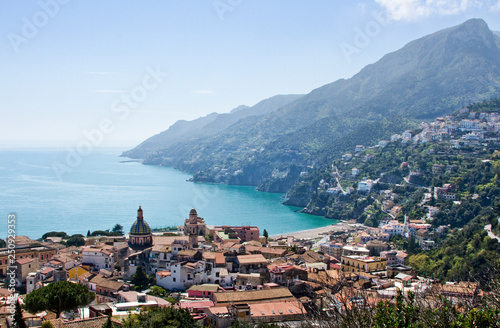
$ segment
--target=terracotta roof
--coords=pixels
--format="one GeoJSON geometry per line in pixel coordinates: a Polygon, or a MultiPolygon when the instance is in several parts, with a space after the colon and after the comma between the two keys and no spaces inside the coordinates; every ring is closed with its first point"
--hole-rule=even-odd
{"type": "Polygon", "coordinates": [[[216,265],[225,265],[226,262],[225,257],[223,254],[224,253],[217,252],[219,253],[215,253],[215,257],[216,265]]]}
{"type": "Polygon", "coordinates": [[[196,309],[205,308],[209,308],[214,306],[214,303],[211,301],[193,301],[191,302],[181,302],[180,304],[180,308],[183,309],[191,309],[195,308],[196,309]]]}
{"type": "Polygon", "coordinates": [[[258,273],[248,274],[244,274],[238,273],[236,277],[236,281],[241,284],[245,284],[249,283],[254,286],[256,286],[261,285],[263,280],[258,273]]]}
{"type": "Polygon", "coordinates": [[[54,271],[54,268],[49,268],[51,267],[45,269],[40,272],[42,274],[46,274],[52,271],[54,271]]]}
{"type": "Polygon", "coordinates": [[[106,279],[97,284],[98,287],[105,288],[112,290],[117,291],[124,285],[124,282],[117,281],[117,280],[110,279],[106,279]]]}
{"type": "Polygon", "coordinates": [[[22,265],[30,263],[34,260],[30,258],[24,258],[22,259],[18,259],[16,262],[22,265]]]}
{"type": "Polygon", "coordinates": [[[84,247],[82,250],[82,252],[91,252],[102,253],[109,256],[109,255],[113,254],[110,251],[104,248],[97,248],[90,246],[88,247],[84,247]]]}
{"type": "Polygon", "coordinates": [[[218,307],[211,307],[207,309],[207,311],[213,314],[228,314],[229,312],[226,306],[222,306],[218,307]]]}
{"type": "Polygon", "coordinates": [[[158,271],[160,272],[156,272],[156,276],[157,275],[161,277],[166,277],[171,275],[171,271],[158,271]]]}
{"type": "Polygon", "coordinates": [[[281,288],[266,289],[247,291],[223,292],[218,292],[213,294],[213,299],[216,305],[227,303],[235,303],[233,302],[243,303],[258,302],[276,300],[295,299],[291,293],[285,286],[281,288]]]}
{"type": "MultiPolygon", "coordinates": [[[[79,320],[64,322],[61,318],[53,320],[51,322],[55,328],[101,328],[107,320],[106,316],[101,317],[90,318],[79,320]]],[[[121,327],[121,324],[116,322],[112,320],[114,327],[121,327]]]]}
{"type": "Polygon", "coordinates": [[[241,255],[237,256],[238,262],[241,264],[256,264],[254,263],[263,264],[267,264],[267,261],[262,254],[253,254],[251,255],[241,255]]]}
{"type": "Polygon", "coordinates": [[[440,286],[441,288],[442,293],[451,294],[473,295],[477,290],[478,286],[478,284],[464,281],[462,281],[457,284],[444,284],[440,286]]]}
{"type": "MultiPolygon", "coordinates": [[[[135,291],[119,291],[118,294],[121,297],[127,302],[137,302],[137,296],[139,293],[135,291]]],[[[162,306],[163,307],[172,305],[169,302],[159,297],[152,296],[150,295],[146,295],[146,301],[156,301],[158,305],[162,306]]]]}
{"type": "Polygon", "coordinates": [[[189,236],[157,236],[153,235],[153,245],[168,245],[177,244],[188,243],[189,241],[189,236]]]}
{"type": "Polygon", "coordinates": [[[305,315],[306,311],[302,303],[298,301],[286,302],[266,302],[250,304],[250,310],[252,314],[252,317],[266,317],[287,316],[295,314],[296,315],[305,315]]]}
{"type": "Polygon", "coordinates": [[[285,249],[279,248],[265,247],[261,247],[260,250],[261,253],[264,254],[269,254],[280,255],[280,256],[285,254],[288,251],[285,249]]]}
{"type": "Polygon", "coordinates": [[[99,274],[90,280],[91,283],[95,283],[98,286],[102,288],[106,288],[112,290],[118,291],[124,284],[124,283],[113,279],[109,279],[102,276],[102,275],[99,274]]]}
{"type": "Polygon", "coordinates": [[[221,287],[217,284],[204,284],[200,285],[194,285],[190,287],[187,291],[209,291],[216,292],[221,287]]]}
{"type": "Polygon", "coordinates": [[[192,270],[195,270],[196,269],[196,265],[198,264],[192,262],[188,262],[182,265],[182,266],[192,270]]]}
{"type": "Polygon", "coordinates": [[[177,253],[178,256],[191,256],[191,257],[197,254],[199,252],[196,250],[182,250],[177,253]]]}
{"type": "Polygon", "coordinates": [[[214,252],[203,252],[203,254],[202,255],[205,260],[215,260],[216,258],[216,253],[214,252]]]}

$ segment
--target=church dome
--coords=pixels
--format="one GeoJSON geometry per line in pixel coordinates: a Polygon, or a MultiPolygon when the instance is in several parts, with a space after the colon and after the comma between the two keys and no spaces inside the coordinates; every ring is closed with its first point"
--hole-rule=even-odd
{"type": "Polygon", "coordinates": [[[130,235],[147,235],[151,234],[151,230],[147,222],[144,221],[142,214],[142,210],[140,206],[139,207],[137,219],[133,224],[130,230],[130,235]]]}

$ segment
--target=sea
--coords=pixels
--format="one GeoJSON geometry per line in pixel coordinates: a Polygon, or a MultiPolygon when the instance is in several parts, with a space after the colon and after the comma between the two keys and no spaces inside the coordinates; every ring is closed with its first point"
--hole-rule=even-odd
{"type": "Polygon", "coordinates": [[[0,149],[0,238],[6,239],[8,216],[13,212],[16,218],[15,233],[35,239],[50,231],[65,231],[68,235],[77,234],[86,235],[88,231],[112,229],[116,224],[122,225],[127,233],[136,218],[138,206],[142,207],[145,220],[153,228],[162,228],[182,225],[191,208],[195,208],[208,225],[249,225],[258,226],[262,232],[265,228],[270,235],[282,234],[330,225],[338,221],[301,213],[298,208],[282,205],[284,199],[282,194],[258,192],[253,186],[234,186],[219,184],[209,184],[189,182],[191,175],[168,167],[144,165],[136,161],[119,156],[124,149],[118,148],[97,148],[80,155],[69,149],[41,148],[37,149],[0,149]]]}

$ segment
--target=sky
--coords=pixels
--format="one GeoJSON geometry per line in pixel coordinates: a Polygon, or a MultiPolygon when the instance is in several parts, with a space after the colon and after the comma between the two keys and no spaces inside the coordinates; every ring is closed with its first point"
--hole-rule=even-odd
{"type": "Polygon", "coordinates": [[[131,147],[151,136],[165,130],[178,120],[190,120],[215,112],[223,113],[241,105],[253,105],[262,100],[278,94],[305,94],[318,87],[342,78],[349,78],[387,53],[398,50],[408,42],[439,30],[459,24],[471,18],[483,18],[492,30],[500,31],[500,0],[384,0],[364,1],[342,0],[188,0],[184,1],[162,0],[141,1],[51,0],[27,1],[8,0],[0,2],[0,148],[56,146],[61,147],[131,147]]]}

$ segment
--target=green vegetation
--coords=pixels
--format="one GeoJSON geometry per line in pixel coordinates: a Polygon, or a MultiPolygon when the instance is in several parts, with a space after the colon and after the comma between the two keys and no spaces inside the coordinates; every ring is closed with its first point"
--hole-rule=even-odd
{"type": "Polygon", "coordinates": [[[498,255],[500,252],[500,243],[496,240],[489,238],[483,226],[492,220],[497,218],[499,213],[495,211],[494,215],[475,218],[462,229],[453,231],[446,239],[441,247],[435,249],[410,256],[407,261],[409,265],[423,275],[450,281],[458,281],[463,280],[467,281],[471,279],[486,283],[490,278],[490,268],[500,265],[500,260],[498,255]]]}
{"type": "Polygon", "coordinates": [[[157,232],[166,231],[173,231],[171,230],[177,231],[177,226],[175,226],[171,225],[173,226],[156,227],[150,229],[153,231],[159,231],[157,232]]]}
{"type": "MultiPolygon", "coordinates": [[[[126,155],[145,158],[144,164],[171,166],[193,174],[194,181],[258,186],[261,191],[286,193],[290,198],[287,204],[304,207],[315,198],[317,180],[304,179],[305,175],[314,177],[320,175],[344,152],[353,152],[356,145],[373,146],[375,142],[408,129],[416,130],[418,122],[447,114],[475,100],[489,99],[500,96],[500,53],[493,34],[483,20],[469,20],[463,24],[441,31],[412,42],[399,51],[389,54],[376,63],[366,67],[350,79],[337,81],[316,89],[309,94],[269,111],[242,117],[214,130],[209,127],[223,115],[208,116],[189,122],[178,122],[170,129],[147,140],[126,155]],[[202,135],[193,135],[187,131],[201,131],[202,135]],[[489,49],[485,54],[477,49],[489,49]],[[484,76],[492,77],[485,81],[484,76]]],[[[311,213],[331,216],[340,214],[343,218],[356,217],[360,208],[339,209],[344,201],[334,206],[323,206],[320,202],[307,207],[311,213]]],[[[385,183],[398,183],[408,172],[397,170],[391,161],[396,160],[388,157],[378,163],[391,169],[385,173],[385,183]]],[[[497,104],[493,101],[475,106],[484,111],[492,111],[497,104]]],[[[425,185],[427,177],[414,175],[411,179],[413,184],[425,185]]],[[[425,168],[426,160],[413,164],[425,168]]],[[[368,177],[376,172],[366,172],[368,177]]]]}
{"type": "Polygon", "coordinates": [[[131,281],[135,286],[136,291],[141,291],[145,289],[149,286],[154,282],[153,278],[149,277],[142,266],[138,266],[136,271],[132,277],[131,276],[131,281]]]}
{"type": "Polygon", "coordinates": [[[14,321],[14,327],[19,328],[26,328],[27,326],[23,318],[22,309],[18,299],[17,301],[16,299],[15,309],[14,318],[13,323],[14,321]]]}
{"type": "Polygon", "coordinates": [[[27,295],[25,301],[25,309],[30,312],[35,313],[46,310],[49,310],[56,313],[56,318],[59,318],[60,313],[63,311],[68,311],[77,309],[79,307],[88,305],[94,300],[95,294],[89,291],[87,287],[83,285],[71,283],[66,281],[62,281],[58,282],[55,282],[34,291],[27,295]]]}
{"type": "Polygon", "coordinates": [[[188,311],[183,309],[178,309],[171,307],[166,307],[162,308],[151,308],[147,310],[141,310],[140,314],[131,315],[123,321],[123,328],[154,328],[158,327],[173,328],[192,328],[195,324],[194,320],[188,311]]]}
{"type": "Polygon", "coordinates": [[[82,234],[74,234],[65,241],[66,247],[73,246],[79,247],[85,245],[85,240],[82,234]]]}
{"type": "Polygon", "coordinates": [[[166,290],[159,286],[155,285],[151,287],[149,293],[147,294],[154,296],[164,298],[168,297],[169,293],[166,290]]]}
{"type": "Polygon", "coordinates": [[[116,224],[112,229],[111,231],[112,233],[120,236],[124,235],[123,226],[119,224],[116,224]]]}
{"type": "Polygon", "coordinates": [[[435,328],[446,327],[500,327],[500,309],[471,309],[463,313],[459,313],[456,307],[444,299],[440,299],[440,304],[434,307],[428,305],[424,306],[417,302],[413,293],[409,292],[406,298],[399,292],[395,303],[387,301],[378,303],[373,318],[373,328],[386,328],[412,327],[416,328],[437,327],[435,328]]]}
{"type": "Polygon", "coordinates": [[[69,238],[69,237],[65,232],[61,232],[51,231],[53,232],[48,232],[42,235],[41,239],[42,241],[46,241],[47,237],[56,237],[69,238]]]}
{"type": "Polygon", "coordinates": [[[107,320],[102,326],[102,328],[112,328],[114,327],[112,322],[111,320],[111,316],[108,316],[107,320]]]}

